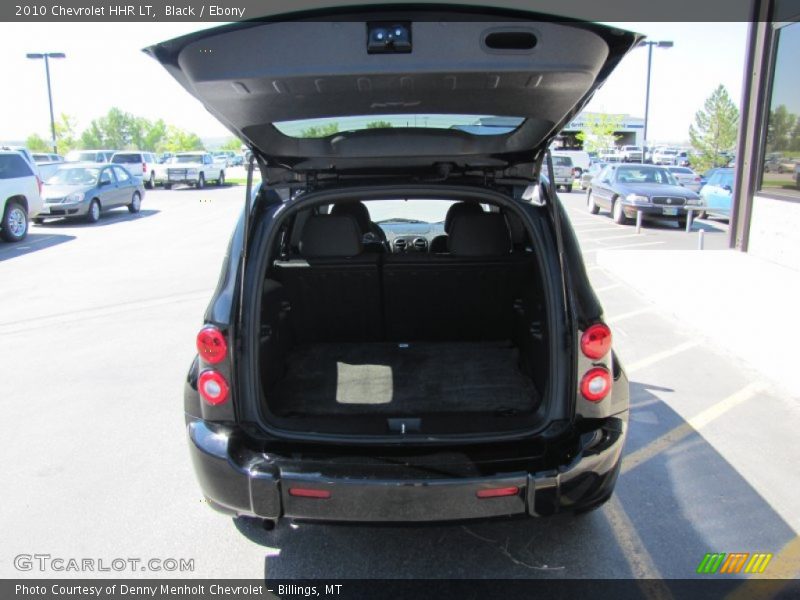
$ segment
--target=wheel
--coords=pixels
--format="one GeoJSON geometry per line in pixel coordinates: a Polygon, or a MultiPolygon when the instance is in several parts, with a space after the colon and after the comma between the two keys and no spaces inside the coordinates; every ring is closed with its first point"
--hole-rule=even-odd
{"type": "Polygon", "coordinates": [[[164,183],[164,186],[163,186],[165,190],[171,190],[172,188],[172,184],[168,183],[164,183]]]}
{"type": "Polygon", "coordinates": [[[200,173],[196,184],[196,188],[199,189],[203,189],[205,186],[205,178],[203,173],[200,173]]]}
{"type": "Polygon", "coordinates": [[[154,173],[151,170],[151,174],[149,180],[145,183],[145,187],[148,189],[152,189],[156,186],[154,173]]]}
{"type": "Polygon", "coordinates": [[[225,182],[225,176],[224,171],[220,171],[219,178],[218,176],[217,182],[217,186],[224,186],[225,182]]]}
{"type": "Polygon", "coordinates": [[[139,192],[134,192],[131,202],[127,207],[130,213],[134,214],[139,212],[141,207],[141,198],[139,192]]]}
{"type": "Polygon", "coordinates": [[[101,211],[101,207],[99,202],[97,199],[93,199],[90,205],[89,210],[85,218],[88,223],[95,223],[100,220],[101,211]]]}
{"type": "Polygon", "coordinates": [[[571,193],[573,188],[573,186],[571,183],[570,185],[566,185],[565,188],[564,187],[566,193],[571,193]]]}
{"type": "Polygon", "coordinates": [[[22,240],[27,236],[29,223],[27,212],[22,204],[16,201],[11,201],[7,204],[5,213],[2,220],[2,227],[0,230],[0,235],[6,242],[18,242],[22,240]]]}
{"type": "Polygon", "coordinates": [[[687,217],[682,217],[677,219],[677,222],[680,229],[686,229],[687,221],[687,217]]]}
{"type": "Polygon", "coordinates": [[[590,190],[587,195],[587,207],[590,213],[595,215],[599,213],[600,208],[594,201],[590,190]]]}
{"type": "Polygon", "coordinates": [[[628,220],[624,213],[621,200],[616,198],[613,203],[612,210],[612,217],[615,223],[620,224],[627,224],[628,220]]]}

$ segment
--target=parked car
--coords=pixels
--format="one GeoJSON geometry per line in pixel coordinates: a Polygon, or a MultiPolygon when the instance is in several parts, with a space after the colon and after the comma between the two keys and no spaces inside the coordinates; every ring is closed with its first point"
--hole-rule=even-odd
{"type": "Polygon", "coordinates": [[[653,154],[653,164],[658,165],[675,165],[678,157],[678,149],[661,147],[655,150],[653,154]]]}
{"type": "Polygon", "coordinates": [[[799,162],[795,165],[795,169],[794,173],[796,185],[799,189],[800,187],[800,162],[799,162]]]}
{"type": "Polygon", "coordinates": [[[13,150],[0,150],[0,214],[3,218],[0,222],[0,237],[7,242],[18,242],[24,239],[28,233],[30,219],[35,217],[42,208],[41,189],[41,181],[38,176],[33,165],[28,162],[21,153],[13,150]]]}
{"type": "Polygon", "coordinates": [[[44,203],[43,209],[34,220],[38,225],[51,218],[83,218],[90,223],[96,223],[101,217],[101,213],[118,207],[127,207],[130,213],[139,213],[144,195],[144,189],[141,179],[133,176],[124,166],[99,163],[64,163],[44,184],[42,192],[44,203]]]}
{"type": "Polygon", "coordinates": [[[206,30],[149,48],[148,52],[270,167],[269,177],[234,230],[217,288],[207,310],[185,386],[186,429],[192,461],[208,504],[229,515],[256,517],[268,527],[281,518],[333,521],[408,522],[460,520],[513,515],[538,516],[595,509],[612,496],[628,422],[628,384],[565,211],[539,166],[561,123],[580,110],[641,36],[614,28],[515,11],[513,28],[499,8],[449,7],[448,43],[440,43],[442,30],[417,8],[407,8],[395,40],[387,45],[384,21],[398,19],[397,8],[358,7],[358,17],[336,9],[337,29],[330,28],[322,11],[312,20],[255,22],[206,30]],[[499,114],[524,118],[512,132],[478,135],[431,124],[422,134],[412,126],[417,115],[490,115],[494,106],[499,114]],[[380,119],[379,106],[407,117],[410,127],[350,129],[320,138],[299,138],[286,122],[329,126],[345,115],[361,115],[364,123],[380,119]],[[511,70],[522,83],[544,75],[558,84],[484,86],[472,94],[440,83],[461,75],[465,64],[474,66],[464,84],[511,70]],[[249,89],[316,90],[282,100],[236,90],[245,63],[249,89]],[[368,241],[376,224],[383,231],[408,231],[412,243],[386,245],[368,241]],[[451,204],[443,218],[438,210],[399,215],[407,200],[425,208],[444,201],[451,204]],[[536,53],[488,50],[483,39],[502,47],[536,42],[536,53]],[[301,52],[285,53],[286,39],[315,40],[301,52]],[[430,252],[431,236],[447,235],[444,254],[430,252]],[[196,51],[213,42],[213,62],[196,51]],[[366,205],[388,206],[382,219],[366,205]]]}
{"type": "Polygon", "coordinates": [[[691,164],[691,154],[687,151],[682,150],[677,153],[675,160],[675,165],[681,167],[689,167],[691,164]]]}
{"type": "Polygon", "coordinates": [[[794,173],[797,162],[797,159],[789,157],[779,153],[774,153],[767,156],[764,165],[764,171],[770,173],[775,172],[780,174],[787,173],[794,173]]]}
{"type": "Polygon", "coordinates": [[[583,172],[590,168],[591,160],[588,153],[582,150],[552,149],[553,155],[568,156],[572,161],[574,178],[579,178],[583,172]]]}
{"type": "Polygon", "coordinates": [[[65,157],[66,162],[104,163],[109,162],[111,158],[116,151],[112,150],[74,150],[67,153],[65,157]]]}
{"type": "Polygon", "coordinates": [[[32,156],[33,160],[38,164],[47,163],[53,163],[64,162],[64,158],[58,154],[50,153],[33,153],[32,156]]]}
{"type": "Polygon", "coordinates": [[[690,168],[686,167],[672,166],[668,166],[667,170],[675,177],[679,184],[695,192],[699,192],[703,184],[700,176],[690,168]]]}
{"type": "Polygon", "coordinates": [[[642,147],[633,145],[626,145],[621,147],[619,153],[621,162],[629,162],[639,163],[643,162],[643,151],[642,147]]]}
{"type": "Polygon", "coordinates": [[[208,180],[216,180],[217,185],[222,186],[225,181],[225,159],[216,158],[207,152],[185,152],[174,155],[166,164],[166,173],[164,181],[164,189],[169,189],[176,184],[190,185],[199,189],[204,188],[208,180]]]}
{"type": "Polygon", "coordinates": [[[706,208],[704,216],[716,216],[729,219],[732,208],[732,193],[734,182],[734,169],[728,168],[717,168],[714,172],[706,184],[701,190],[700,194],[702,201],[706,208]]]}
{"type": "Polygon", "coordinates": [[[125,151],[115,153],[110,160],[111,163],[124,165],[131,174],[142,179],[146,188],[151,189],[155,187],[157,183],[164,181],[163,169],[159,169],[158,159],[154,153],[141,151],[125,151]]]}
{"type": "Polygon", "coordinates": [[[570,193],[573,187],[575,175],[574,174],[574,166],[571,157],[553,152],[552,157],[553,167],[556,186],[563,188],[565,192],[570,193]]]}
{"type": "Polygon", "coordinates": [[[592,179],[609,163],[601,162],[596,162],[591,165],[589,169],[582,174],[580,180],[580,190],[586,190],[590,188],[592,179]]]}
{"type": "Polygon", "coordinates": [[[643,218],[653,217],[670,218],[677,221],[681,227],[685,227],[688,213],[687,207],[702,207],[701,199],[696,193],[682,186],[666,168],[653,165],[615,165],[611,164],[604,169],[593,179],[591,189],[587,195],[587,207],[592,214],[597,214],[602,208],[610,211],[615,222],[623,224],[636,217],[637,211],[642,213],[643,218]]]}
{"type": "Polygon", "coordinates": [[[231,159],[230,164],[232,166],[242,166],[244,163],[244,159],[243,155],[239,154],[237,154],[231,159]]]}

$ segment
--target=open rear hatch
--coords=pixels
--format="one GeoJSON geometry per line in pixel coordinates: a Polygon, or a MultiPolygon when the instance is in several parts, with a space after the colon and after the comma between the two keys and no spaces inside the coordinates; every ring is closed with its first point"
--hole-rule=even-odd
{"type": "MultiPolygon", "coordinates": [[[[518,166],[530,177],[534,158],[590,98],[622,58],[641,38],[636,34],[590,23],[557,21],[538,14],[479,7],[433,7],[406,9],[399,7],[348,13],[340,9],[269,16],[266,21],[237,23],[184,36],[146,49],[198,100],[270,166],[296,173],[385,171],[404,168],[462,168],[504,170],[518,166]],[[478,135],[473,127],[425,129],[425,118],[409,119],[408,126],[344,131],[319,138],[291,135],[291,124],[297,120],[342,117],[388,115],[468,115],[476,117],[508,117],[512,127],[483,127],[478,135]]],[[[270,181],[280,179],[274,171],[270,181]]]]}

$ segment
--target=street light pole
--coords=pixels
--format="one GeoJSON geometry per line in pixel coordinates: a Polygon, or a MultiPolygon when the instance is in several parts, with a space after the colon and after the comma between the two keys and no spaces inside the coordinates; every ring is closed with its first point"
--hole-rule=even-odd
{"type": "Polygon", "coordinates": [[[645,163],[645,149],[648,142],[648,130],[649,108],[650,90],[652,59],[652,51],[654,46],[662,48],[670,48],[674,46],[673,41],[642,41],[639,45],[648,47],[647,73],[646,80],[646,91],[645,106],[643,140],[642,163],[645,163]]]}
{"type": "Polygon", "coordinates": [[[51,131],[51,137],[53,148],[53,152],[57,154],[57,148],[55,128],[54,113],[51,86],[49,64],[49,58],[65,58],[65,53],[29,53],[25,56],[30,59],[44,59],[46,74],[47,88],[49,107],[51,131]]]}

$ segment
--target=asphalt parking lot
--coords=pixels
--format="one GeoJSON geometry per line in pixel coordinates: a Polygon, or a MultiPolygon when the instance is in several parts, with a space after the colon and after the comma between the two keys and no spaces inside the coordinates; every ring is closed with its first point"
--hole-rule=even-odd
{"type": "MultiPolygon", "coordinates": [[[[202,577],[440,578],[577,578],[689,578],[706,552],[774,552],[768,576],[795,577],[800,553],[796,438],[800,420],[800,404],[768,378],[677,320],[656,310],[627,286],[597,265],[597,253],[612,249],[687,249],[697,247],[697,228],[703,228],[705,251],[727,248],[727,225],[720,221],[699,221],[690,235],[668,222],[648,224],[641,234],[613,223],[607,214],[589,215],[579,192],[562,196],[582,244],[586,263],[615,335],[615,344],[631,380],[632,412],[626,455],[615,498],[600,510],[578,517],[563,515],[548,519],[413,528],[283,524],[269,533],[249,523],[235,523],[205,507],[189,463],[183,431],[182,382],[193,353],[194,337],[214,286],[231,229],[242,207],[243,187],[148,191],[138,215],[116,210],[95,225],[55,222],[33,228],[26,242],[0,245],[4,290],[0,297],[1,360],[6,374],[3,428],[4,458],[0,471],[4,508],[0,513],[0,577],[83,575],[79,573],[23,573],[13,568],[14,555],[39,552],[64,557],[194,558],[195,572],[168,574],[202,577]]],[[[676,597],[667,584],[650,589],[653,597],[676,597]]]]}

